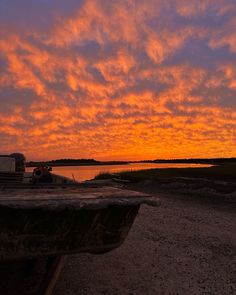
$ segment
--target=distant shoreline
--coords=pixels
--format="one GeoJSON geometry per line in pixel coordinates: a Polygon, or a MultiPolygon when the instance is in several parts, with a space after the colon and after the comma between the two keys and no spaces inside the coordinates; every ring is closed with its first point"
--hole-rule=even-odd
{"type": "Polygon", "coordinates": [[[120,162],[107,162],[89,163],[60,163],[42,162],[28,162],[27,164],[26,162],[26,167],[35,167],[44,165],[48,165],[53,167],[68,166],[98,166],[121,165],[126,165],[131,163],[127,162],[126,163],[120,162]]]}
{"type": "Polygon", "coordinates": [[[125,165],[135,163],[146,163],[161,164],[165,163],[192,164],[204,164],[221,165],[225,164],[236,163],[236,158],[213,158],[209,159],[199,158],[197,159],[158,159],[154,160],[132,161],[99,161],[92,159],[64,159],[45,161],[31,161],[26,163],[27,168],[28,167],[34,167],[38,166],[47,165],[54,167],[65,166],[94,166],[117,165],[125,165]]]}

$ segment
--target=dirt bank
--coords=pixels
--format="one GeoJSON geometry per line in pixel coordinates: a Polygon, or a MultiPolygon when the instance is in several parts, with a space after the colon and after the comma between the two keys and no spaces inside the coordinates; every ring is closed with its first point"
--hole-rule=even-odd
{"type": "Polygon", "coordinates": [[[236,211],[233,204],[222,203],[213,205],[211,202],[187,197],[180,197],[163,193],[158,193],[155,188],[146,186],[132,185],[128,189],[135,189],[159,195],[162,201],[161,207],[155,208],[143,206],[125,243],[118,249],[106,254],[98,256],[84,254],[69,256],[63,272],[55,288],[54,295],[94,295],[106,294],[139,295],[147,294],[151,295],[164,294],[236,294],[236,211]]]}

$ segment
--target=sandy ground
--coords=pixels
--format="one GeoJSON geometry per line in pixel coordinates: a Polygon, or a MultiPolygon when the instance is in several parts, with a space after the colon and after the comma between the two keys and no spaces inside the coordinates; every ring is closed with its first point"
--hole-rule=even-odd
{"type": "Polygon", "coordinates": [[[128,188],[141,190],[154,194],[158,194],[162,202],[161,207],[157,208],[143,206],[124,244],[119,248],[103,255],[97,255],[84,254],[69,256],[53,294],[57,295],[92,294],[132,295],[185,294],[236,294],[236,212],[235,205],[224,203],[214,203],[189,197],[181,197],[158,192],[153,188],[144,188],[133,185],[128,188]]]}

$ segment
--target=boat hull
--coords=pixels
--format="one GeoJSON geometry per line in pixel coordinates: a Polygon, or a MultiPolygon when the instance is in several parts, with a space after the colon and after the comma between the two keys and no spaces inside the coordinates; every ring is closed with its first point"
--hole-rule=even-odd
{"type": "Polygon", "coordinates": [[[79,185],[75,187],[62,187],[19,189],[4,189],[0,191],[0,261],[26,259],[34,257],[56,255],[85,252],[96,253],[103,253],[111,250],[117,247],[123,242],[129,231],[139,210],[140,204],[159,205],[159,200],[142,193],[109,187],[80,187],[79,185]]]}
{"type": "Polygon", "coordinates": [[[63,262],[68,254],[85,252],[96,254],[102,254],[118,247],[123,243],[135,219],[141,204],[159,206],[160,200],[145,194],[111,187],[92,187],[76,184],[59,185],[53,184],[42,185],[14,184],[14,186],[5,185],[0,190],[0,294],[16,295],[20,289],[22,294],[51,295],[57,279],[63,266],[63,262]]]}
{"type": "Polygon", "coordinates": [[[0,239],[0,261],[11,260],[28,259],[33,257],[48,256],[83,252],[98,253],[104,253],[120,246],[126,237],[134,221],[139,209],[139,205],[130,205],[124,206],[112,205],[105,208],[96,209],[78,210],[74,207],[59,210],[33,208],[29,210],[25,208],[8,208],[0,207],[0,224],[1,228],[0,239]]]}

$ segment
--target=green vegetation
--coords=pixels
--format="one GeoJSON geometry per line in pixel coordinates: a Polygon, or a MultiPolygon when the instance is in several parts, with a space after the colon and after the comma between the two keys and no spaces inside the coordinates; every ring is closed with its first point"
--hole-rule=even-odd
{"type": "MultiPolygon", "coordinates": [[[[204,178],[212,180],[227,181],[232,182],[236,182],[236,164],[226,164],[228,165],[215,166],[203,168],[175,168],[155,169],[151,169],[135,171],[128,171],[115,174],[122,179],[128,179],[134,182],[150,179],[154,180],[171,178],[178,177],[200,178],[204,178]]],[[[114,174],[112,175],[108,173],[101,173],[94,178],[96,179],[106,179],[113,178],[114,174]]]]}

